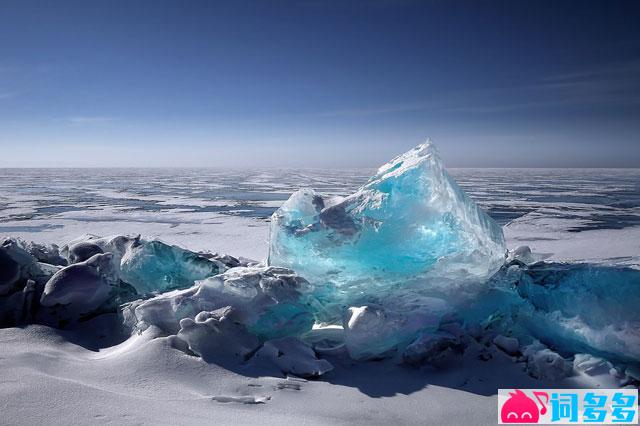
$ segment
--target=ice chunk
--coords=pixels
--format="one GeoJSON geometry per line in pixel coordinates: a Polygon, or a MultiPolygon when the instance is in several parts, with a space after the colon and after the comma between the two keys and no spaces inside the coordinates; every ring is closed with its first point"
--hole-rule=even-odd
{"type": "Polygon", "coordinates": [[[564,358],[541,343],[537,341],[529,345],[524,347],[523,354],[527,361],[527,370],[533,377],[544,380],[558,381],[566,377],[570,366],[565,362],[564,358]]]}
{"type": "Polygon", "coordinates": [[[41,305],[48,307],[53,307],[57,305],[64,305],[69,316],[76,317],[94,310],[107,301],[118,283],[117,278],[112,267],[110,254],[96,254],[88,260],[65,267],[52,276],[45,286],[40,301],[41,305]]]}
{"type": "Polygon", "coordinates": [[[427,310],[413,311],[401,313],[385,310],[382,306],[368,305],[370,306],[353,307],[349,308],[344,324],[346,348],[353,359],[360,360],[381,358],[396,350],[405,346],[413,340],[420,331],[436,331],[442,312],[433,313],[427,310]]]}
{"type": "Polygon", "coordinates": [[[70,263],[80,262],[98,253],[111,253],[113,264],[121,279],[135,288],[139,295],[189,287],[196,281],[215,275],[224,271],[227,267],[219,258],[227,262],[233,262],[234,258],[217,255],[201,254],[155,240],[148,241],[143,239],[139,235],[134,237],[121,235],[102,237],[88,234],[72,241],[63,247],[61,254],[67,258],[70,263]]]}
{"type": "Polygon", "coordinates": [[[518,246],[515,250],[508,250],[506,262],[508,264],[524,265],[528,265],[543,261],[552,255],[549,253],[533,253],[529,246],[518,246]]]}
{"type": "Polygon", "coordinates": [[[99,245],[89,241],[84,241],[71,245],[68,250],[68,258],[70,263],[75,263],[82,262],[90,258],[96,254],[100,254],[104,252],[99,245]]]}
{"type": "Polygon", "coordinates": [[[21,268],[19,263],[11,254],[6,246],[5,248],[6,242],[0,247],[0,295],[7,294],[12,291],[13,287],[21,279],[21,268]]]}
{"type": "Polygon", "coordinates": [[[275,365],[285,374],[291,374],[300,377],[318,377],[333,369],[333,366],[326,360],[322,359],[318,359],[313,349],[296,338],[290,337],[285,337],[268,341],[257,351],[252,361],[255,363],[262,363],[266,361],[275,365]]]}
{"type": "Polygon", "coordinates": [[[228,306],[211,312],[201,311],[194,319],[185,318],[180,321],[180,330],[177,336],[188,344],[190,350],[201,356],[206,362],[216,362],[220,364],[232,363],[238,363],[246,360],[260,345],[258,338],[248,333],[243,325],[238,321],[234,319],[234,309],[228,306]]]}
{"type": "Polygon", "coordinates": [[[35,281],[28,279],[22,291],[16,292],[5,298],[0,298],[0,326],[12,326],[28,324],[35,321],[38,304],[38,287],[35,281]]]}
{"type": "Polygon", "coordinates": [[[50,245],[45,245],[32,242],[23,243],[23,247],[27,252],[33,256],[40,262],[52,265],[61,266],[67,266],[67,260],[61,256],[60,251],[58,246],[54,244],[50,245]]]}
{"type": "MultiPolygon", "coordinates": [[[[415,281],[417,277],[446,278],[458,282],[467,279],[484,279],[496,272],[504,262],[506,251],[502,229],[463,192],[445,170],[433,145],[429,142],[418,146],[381,167],[375,176],[353,194],[343,199],[327,199],[312,190],[303,189],[295,193],[272,216],[268,264],[293,269],[319,286],[319,296],[327,302],[336,301],[336,307],[355,304],[355,299],[364,294],[371,296],[377,293],[382,298],[391,291],[402,291],[403,283],[415,281]]],[[[420,287],[430,287],[436,280],[421,280],[420,287]]]]}
{"type": "Polygon", "coordinates": [[[498,335],[493,339],[493,343],[499,348],[505,352],[510,355],[516,355],[519,350],[519,342],[517,338],[504,336],[505,335],[498,335]]]}
{"type": "Polygon", "coordinates": [[[344,328],[339,325],[314,324],[313,329],[304,334],[301,338],[304,342],[312,346],[315,351],[322,354],[335,354],[343,352],[345,348],[345,341],[344,328]]]}
{"type": "Polygon", "coordinates": [[[123,312],[126,322],[142,331],[152,324],[169,334],[177,333],[180,327],[179,322],[184,318],[193,318],[202,311],[212,311],[229,306],[234,309],[234,321],[240,323],[252,334],[264,340],[292,335],[299,335],[311,329],[313,322],[313,316],[306,296],[310,291],[309,283],[291,270],[273,267],[239,267],[230,269],[224,273],[198,282],[191,288],[164,293],[150,299],[133,302],[123,312]]]}
{"type": "Polygon", "coordinates": [[[5,239],[0,246],[0,297],[23,289],[29,279],[41,284],[47,281],[59,268],[59,266],[49,265],[39,262],[35,257],[25,250],[24,245],[20,241],[12,239],[5,239]]]}
{"type": "Polygon", "coordinates": [[[608,375],[611,373],[614,368],[610,362],[604,359],[588,354],[576,354],[574,358],[573,368],[575,372],[585,374],[589,376],[608,375]]]}
{"type": "Polygon", "coordinates": [[[527,264],[534,263],[535,259],[531,250],[529,246],[518,246],[517,248],[508,252],[507,263],[514,262],[514,261],[519,262],[523,264],[527,264]]]}
{"type": "Polygon", "coordinates": [[[517,283],[517,292],[526,303],[518,309],[518,321],[526,327],[527,331],[541,340],[552,344],[560,350],[571,353],[591,353],[612,360],[637,362],[640,358],[640,286],[640,272],[631,268],[614,267],[583,264],[540,263],[528,266],[517,283]]]}
{"type": "Polygon", "coordinates": [[[60,254],[70,261],[78,261],[90,254],[93,255],[101,252],[113,254],[113,263],[118,269],[122,258],[125,254],[132,246],[141,244],[143,242],[140,235],[135,236],[115,235],[105,237],[101,237],[91,234],[85,234],[62,247],[60,254]],[[95,253],[91,254],[92,250],[95,253]]]}
{"type": "Polygon", "coordinates": [[[127,247],[121,259],[120,272],[121,279],[134,287],[139,294],[144,294],[156,291],[165,291],[173,289],[189,287],[196,281],[212,276],[224,271],[226,267],[220,262],[205,257],[190,251],[155,240],[153,241],[138,241],[127,247]]]}
{"type": "Polygon", "coordinates": [[[418,366],[424,363],[432,363],[436,362],[440,359],[446,357],[448,351],[461,345],[460,339],[450,333],[441,331],[434,333],[428,333],[419,335],[411,344],[406,347],[402,354],[402,361],[410,365],[418,366]]]}
{"type": "Polygon", "coordinates": [[[247,263],[242,261],[235,257],[225,254],[216,253],[200,252],[199,254],[204,257],[208,259],[212,259],[220,262],[228,268],[232,268],[240,266],[247,266],[247,263]]]}

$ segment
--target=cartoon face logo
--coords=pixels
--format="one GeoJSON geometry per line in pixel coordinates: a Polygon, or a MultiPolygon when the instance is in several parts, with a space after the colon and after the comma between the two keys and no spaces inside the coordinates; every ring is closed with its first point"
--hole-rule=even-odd
{"type": "Polygon", "coordinates": [[[548,394],[544,392],[534,392],[534,395],[542,407],[540,412],[536,403],[519,389],[514,392],[509,393],[510,397],[503,405],[501,411],[501,421],[504,423],[513,423],[517,424],[528,423],[537,423],[539,419],[540,414],[545,414],[547,410],[545,404],[539,399],[543,396],[546,397],[546,402],[548,402],[548,394]]]}

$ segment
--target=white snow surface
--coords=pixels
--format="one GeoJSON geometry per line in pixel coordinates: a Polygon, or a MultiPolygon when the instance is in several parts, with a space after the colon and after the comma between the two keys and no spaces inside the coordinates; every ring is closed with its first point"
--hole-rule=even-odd
{"type": "MultiPolygon", "coordinates": [[[[0,334],[0,368],[2,375],[0,386],[0,406],[3,424],[19,425],[50,424],[60,425],[113,424],[197,425],[280,424],[325,425],[329,424],[486,425],[497,424],[497,388],[532,388],[550,386],[547,382],[536,380],[523,373],[523,365],[493,347],[490,361],[479,361],[472,350],[454,366],[439,370],[417,370],[395,365],[391,362],[359,363],[343,360],[331,360],[335,368],[319,381],[309,381],[298,378],[239,374],[173,348],[171,336],[152,339],[148,334],[136,336],[117,346],[97,351],[82,348],[82,338],[43,326],[33,325],[22,329],[4,329],[0,334]]],[[[602,386],[610,385],[608,373],[599,377],[588,376],[602,386]]],[[[562,382],[565,386],[585,385],[585,380],[579,377],[562,382]]]]}
{"type": "Polygon", "coordinates": [[[524,245],[529,246],[533,253],[542,255],[550,261],[571,262],[584,262],[615,265],[625,265],[638,268],[640,264],[640,227],[630,227],[622,229],[600,229],[584,231],[576,233],[566,230],[574,224],[570,221],[559,219],[551,219],[542,217],[533,219],[524,216],[513,221],[503,228],[508,247],[512,249],[524,245]]]}

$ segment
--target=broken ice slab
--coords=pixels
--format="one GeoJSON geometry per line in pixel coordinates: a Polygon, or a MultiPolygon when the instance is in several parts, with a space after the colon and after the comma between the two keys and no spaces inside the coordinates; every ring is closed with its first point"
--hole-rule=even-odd
{"type": "Polygon", "coordinates": [[[181,320],[185,318],[193,319],[202,312],[210,312],[227,307],[233,307],[233,321],[242,325],[249,332],[262,340],[299,335],[311,329],[313,322],[313,316],[305,295],[309,292],[309,283],[292,271],[284,268],[270,267],[238,267],[198,282],[190,288],[163,293],[150,299],[134,301],[123,309],[125,322],[136,329],[141,330],[154,326],[169,334],[176,334],[181,329],[181,320]]]}
{"type": "Polygon", "coordinates": [[[134,287],[139,294],[144,294],[152,292],[161,292],[173,289],[189,287],[197,280],[201,280],[224,271],[226,268],[222,263],[176,246],[166,244],[156,240],[150,241],[139,240],[127,247],[122,257],[120,265],[120,276],[122,280],[134,287]]]}
{"type": "Polygon", "coordinates": [[[421,332],[433,332],[437,329],[441,317],[447,309],[443,302],[433,298],[431,309],[425,304],[424,309],[415,311],[397,312],[386,310],[382,307],[373,305],[349,308],[345,319],[344,328],[346,347],[351,358],[358,360],[375,359],[391,354],[396,350],[409,344],[421,332]]]}
{"type": "Polygon", "coordinates": [[[632,268],[582,264],[541,263],[528,267],[517,283],[517,292],[533,309],[529,311],[522,311],[521,317],[530,333],[564,351],[573,353],[585,352],[604,356],[608,359],[640,362],[640,278],[640,271],[632,268]]]}
{"type": "Polygon", "coordinates": [[[258,338],[248,333],[243,325],[234,318],[234,309],[228,306],[210,312],[204,311],[196,315],[194,319],[185,318],[180,321],[180,329],[177,336],[186,342],[191,350],[202,357],[206,362],[216,362],[220,364],[228,363],[232,364],[245,361],[249,355],[255,351],[260,345],[258,338]]]}
{"type": "Polygon", "coordinates": [[[122,280],[133,287],[141,295],[149,293],[189,287],[196,281],[224,272],[228,267],[218,259],[229,260],[219,256],[196,253],[174,245],[170,245],[157,240],[146,240],[138,236],[117,235],[104,237],[87,234],[70,242],[63,247],[60,252],[71,263],[79,262],[99,253],[111,253],[114,266],[122,280]]]}
{"type": "Polygon", "coordinates": [[[39,262],[37,258],[25,250],[25,244],[19,240],[8,238],[0,242],[0,296],[4,296],[17,291],[21,291],[29,279],[33,280],[40,284],[44,284],[60,267],[39,262]]]}
{"type": "Polygon", "coordinates": [[[118,282],[111,263],[111,254],[97,254],[86,260],[63,268],[54,274],[44,287],[40,302],[42,306],[51,307],[58,305],[66,305],[78,315],[95,309],[108,300],[112,291],[118,282]]]}

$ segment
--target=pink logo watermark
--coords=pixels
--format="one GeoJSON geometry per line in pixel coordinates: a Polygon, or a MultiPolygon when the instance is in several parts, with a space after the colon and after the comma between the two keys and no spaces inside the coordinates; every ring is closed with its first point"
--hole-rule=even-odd
{"type": "Polygon", "coordinates": [[[546,405],[549,399],[548,393],[544,392],[534,391],[533,394],[540,405],[540,410],[534,400],[528,397],[525,393],[520,390],[515,390],[515,392],[509,393],[510,397],[504,404],[501,409],[500,414],[501,421],[508,424],[519,423],[538,423],[541,414],[544,415],[547,411],[546,405]],[[541,398],[546,398],[543,404],[541,398]]]}
{"type": "Polygon", "coordinates": [[[555,424],[562,425],[585,424],[638,424],[638,389],[498,389],[498,423],[503,424],[555,424]]]}

